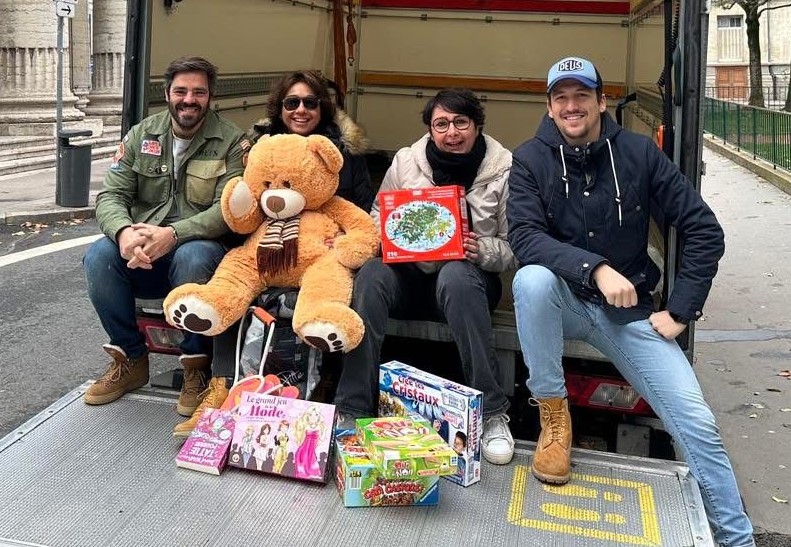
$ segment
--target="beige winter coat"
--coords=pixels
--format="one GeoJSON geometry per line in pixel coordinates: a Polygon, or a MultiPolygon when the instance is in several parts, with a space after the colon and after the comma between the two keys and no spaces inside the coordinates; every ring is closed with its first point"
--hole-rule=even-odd
{"type": "MultiPolygon", "coordinates": [[[[507,225],[505,209],[508,195],[507,183],[511,166],[511,152],[506,149],[496,140],[485,134],[486,152],[476,177],[466,196],[471,215],[471,228],[479,237],[479,250],[477,264],[484,270],[497,273],[516,268],[517,264],[507,240],[507,225]]],[[[427,134],[414,144],[398,151],[384,178],[379,191],[420,188],[434,186],[432,170],[426,156],[426,151],[429,135],[427,134]]],[[[443,262],[422,262],[417,264],[426,273],[436,272],[441,266],[443,262]]],[[[379,211],[378,200],[374,200],[371,215],[379,225],[379,211]]]]}

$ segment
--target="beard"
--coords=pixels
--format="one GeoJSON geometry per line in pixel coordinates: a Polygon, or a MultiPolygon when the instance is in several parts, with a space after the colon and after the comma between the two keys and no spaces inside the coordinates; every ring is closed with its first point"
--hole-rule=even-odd
{"type": "Polygon", "coordinates": [[[168,109],[173,120],[180,130],[187,133],[197,127],[205,117],[208,111],[208,107],[202,108],[200,104],[168,103],[168,109]],[[197,111],[187,113],[182,110],[183,107],[197,108],[197,111]]]}

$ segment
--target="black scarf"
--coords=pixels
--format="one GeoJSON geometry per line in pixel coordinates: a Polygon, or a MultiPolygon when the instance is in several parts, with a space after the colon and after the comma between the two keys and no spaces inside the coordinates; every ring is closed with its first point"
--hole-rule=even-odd
{"type": "Polygon", "coordinates": [[[484,136],[479,133],[470,152],[466,153],[450,153],[439,150],[433,141],[429,139],[426,149],[427,160],[432,169],[434,183],[439,186],[452,185],[461,185],[468,191],[475,179],[486,152],[486,146],[484,136]]]}

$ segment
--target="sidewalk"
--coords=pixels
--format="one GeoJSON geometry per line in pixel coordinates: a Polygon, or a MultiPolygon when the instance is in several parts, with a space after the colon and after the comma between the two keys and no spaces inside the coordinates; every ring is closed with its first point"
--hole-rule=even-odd
{"type": "Polygon", "coordinates": [[[55,204],[56,186],[56,174],[54,168],[25,173],[8,175],[0,177],[0,225],[8,224],[17,225],[26,222],[45,223],[76,218],[90,218],[94,216],[94,205],[96,195],[101,188],[104,176],[113,159],[106,159],[92,161],[89,202],[87,207],[62,207],[55,204]]]}

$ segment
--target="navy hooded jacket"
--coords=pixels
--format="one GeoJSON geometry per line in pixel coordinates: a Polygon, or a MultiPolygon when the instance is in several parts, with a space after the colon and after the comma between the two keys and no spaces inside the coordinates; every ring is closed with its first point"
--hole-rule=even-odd
{"type": "Polygon", "coordinates": [[[647,318],[653,310],[651,292],[660,278],[660,270],[648,255],[649,219],[652,203],[659,207],[668,223],[673,224],[682,235],[681,258],[667,305],[668,311],[685,320],[699,319],[724,249],[724,236],[716,217],[689,181],[649,138],[623,129],[605,112],[602,116],[601,139],[585,146],[571,146],[566,143],[552,119],[545,115],[534,138],[514,150],[507,205],[508,239],[519,265],[535,264],[544,266],[564,279],[577,296],[604,306],[609,318],[620,324],[647,318]],[[607,304],[592,279],[593,269],[605,262],[636,285],[638,305],[632,308],[616,308],[607,304]]]}

